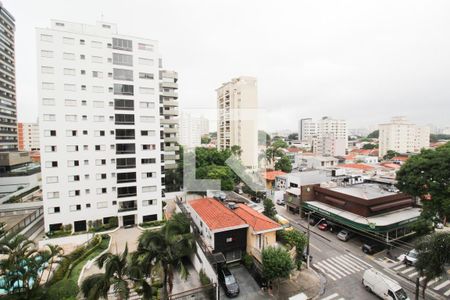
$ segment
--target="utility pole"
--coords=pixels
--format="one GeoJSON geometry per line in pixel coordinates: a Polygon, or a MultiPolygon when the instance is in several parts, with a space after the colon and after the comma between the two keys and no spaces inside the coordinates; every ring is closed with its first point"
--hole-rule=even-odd
{"type": "Polygon", "coordinates": [[[311,212],[308,212],[307,215],[308,216],[307,221],[307,267],[309,270],[310,264],[310,218],[311,212]]]}

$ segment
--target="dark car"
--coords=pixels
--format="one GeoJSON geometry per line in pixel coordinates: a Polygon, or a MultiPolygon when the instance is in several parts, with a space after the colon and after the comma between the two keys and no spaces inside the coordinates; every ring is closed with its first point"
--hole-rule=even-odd
{"type": "Polygon", "coordinates": [[[367,240],[366,242],[365,240],[362,246],[362,251],[367,254],[371,254],[371,255],[376,253],[379,252],[385,248],[385,246],[381,243],[371,240],[367,240]]]}
{"type": "Polygon", "coordinates": [[[260,198],[255,196],[251,196],[250,200],[251,198],[251,202],[252,201],[256,203],[260,203],[261,201],[261,199],[260,198]]]}
{"type": "Polygon", "coordinates": [[[225,267],[221,269],[220,268],[218,276],[220,284],[224,290],[226,295],[229,297],[234,297],[238,296],[240,291],[239,286],[234,276],[229,270],[229,269],[225,267]]]}

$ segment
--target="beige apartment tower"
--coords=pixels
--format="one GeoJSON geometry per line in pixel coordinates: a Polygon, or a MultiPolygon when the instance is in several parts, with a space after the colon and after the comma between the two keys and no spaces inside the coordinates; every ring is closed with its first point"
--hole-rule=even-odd
{"type": "Polygon", "coordinates": [[[257,96],[257,80],[253,77],[241,76],[223,84],[217,90],[218,121],[217,126],[217,145],[218,149],[231,149],[232,146],[237,145],[241,147],[242,152],[240,157],[244,166],[254,169],[258,167],[258,144],[257,109],[258,105],[257,96]]]}

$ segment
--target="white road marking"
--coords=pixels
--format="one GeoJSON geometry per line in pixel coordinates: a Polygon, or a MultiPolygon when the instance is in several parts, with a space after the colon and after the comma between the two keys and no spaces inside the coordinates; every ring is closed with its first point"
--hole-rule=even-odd
{"type": "Polygon", "coordinates": [[[346,266],[346,267],[354,272],[359,272],[360,270],[361,269],[357,268],[354,266],[350,264],[346,261],[341,258],[343,257],[335,257],[334,259],[338,261],[342,264],[346,266]]]}
{"type": "Polygon", "coordinates": [[[339,267],[349,275],[354,273],[355,272],[354,270],[349,268],[348,266],[344,264],[340,261],[335,258],[331,258],[327,260],[334,263],[336,267],[339,267]]]}
{"type": "Polygon", "coordinates": [[[352,257],[366,265],[370,267],[371,268],[373,268],[373,266],[369,264],[357,257],[349,253],[346,255],[348,255],[352,257]]]}
{"type": "Polygon", "coordinates": [[[444,293],[445,296],[449,296],[450,294],[450,289],[448,290],[444,293]]]}
{"type": "Polygon", "coordinates": [[[329,262],[328,262],[325,260],[320,262],[322,263],[322,264],[326,266],[330,269],[334,270],[335,272],[336,273],[341,275],[341,277],[345,277],[346,276],[345,272],[339,269],[334,266],[329,262]]]}
{"type": "Polygon", "coordinates": [[[427,286],[430,286],[437,282],[442,278],[439,277],[437,278],[436,278],[428,282],[427,286]]]}
{"type": "Polygon", "coordinates": [[[322,269],[327,270],[323,273],[330,273],[335,277],[338,279],[339,279],[343,276],[341,276],[328,268],[326,265],[322,264],[322,262],[320,262],[315,265],[319,265],[322,269]]]}
{"type": "Polygon", "coordinates": [[[435,289],[433,290],[439,290],[446,286],[450,284],[450,280],[447,280],[437,286],[433,288],[435,289]]]}
{"type": "Polygon", "coordinates": [[[415,269],[415,267],[411,267],[402,271],[400,272],[403,274],[407,273],[415,269]]]}
{"type": "Polygon", "coordinates": [[[411,278],[417,275],[418,273],[419,272],[415,272],[413,273],[408,275],[409,278],[411,278]]]}
{"type": "Polygon", "coordinates": [[[322,300],[330,300],[338,296],[340,296],[336,293],[333,294],[321,299],[322,300]]]}
{"type": "Polygon", "coordinates": [[[402,264],[398,266],[393,268],[393,270],[397,270],[395,271],[402,269],[406,267],[406,265],[402,264]]]}
{"type": "Polygon", "coordinates": [[[340,299],[336,299],[339,300],[346,300],[343,298],[338,298],[340,299]]]}
{"type": "Polygon", "coordinates": [[[336,281],[336,278],[333,276],[329,274],[322,268],[316,264],[315,263],[315,267],[318,269],[333,280],[334,281],[336,281]]]}
{"type": "Polygon", "coordinates": [[[362,266],[350,258],[345,256],[346,255],[342,256],[341,255],[341,259],[348,262],[348,263],[361,270],[365,270],[367,268],[364,266],[362,266]]]}
{"type": "Polygon", "coordinates": [[[315,244],[310,243],[310,246],[317,250],[317,251],[322,252],[321,249],[314,245],[315,244]]]}

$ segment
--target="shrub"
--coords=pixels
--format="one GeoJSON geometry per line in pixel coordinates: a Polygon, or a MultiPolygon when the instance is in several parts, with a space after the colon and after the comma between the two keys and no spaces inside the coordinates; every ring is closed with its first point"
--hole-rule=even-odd
{"type": "Polygon", "coordinates": [[[250,269],[252,267],[253,263],[253,258],[247,253],[245,253],[242,259],[244,266],[248,269],[250,269]]]}
{"type": "Polygon", "coordinates": [[[139,224],[140,226],[145,228],[154,227],[162,225],[166,223],[166,220],[157,220],[153,221],[146,222],[139,224]]]}
{"type": "Polygon", "coordinates": [[[210,284],[211,282],[210,278],[206,275],[203,269],[201,269],[199,273],[199,278],[202,285],[202,286],[210,284]]]}
{"type": "Polygon", "coordinates": [[[45,293],[45,299],[48,300],[75,300],[78,293],[78,287],[72,282],[68,280],[62,280],[58,282],[57,282],[48,288],[45,293]]]}

